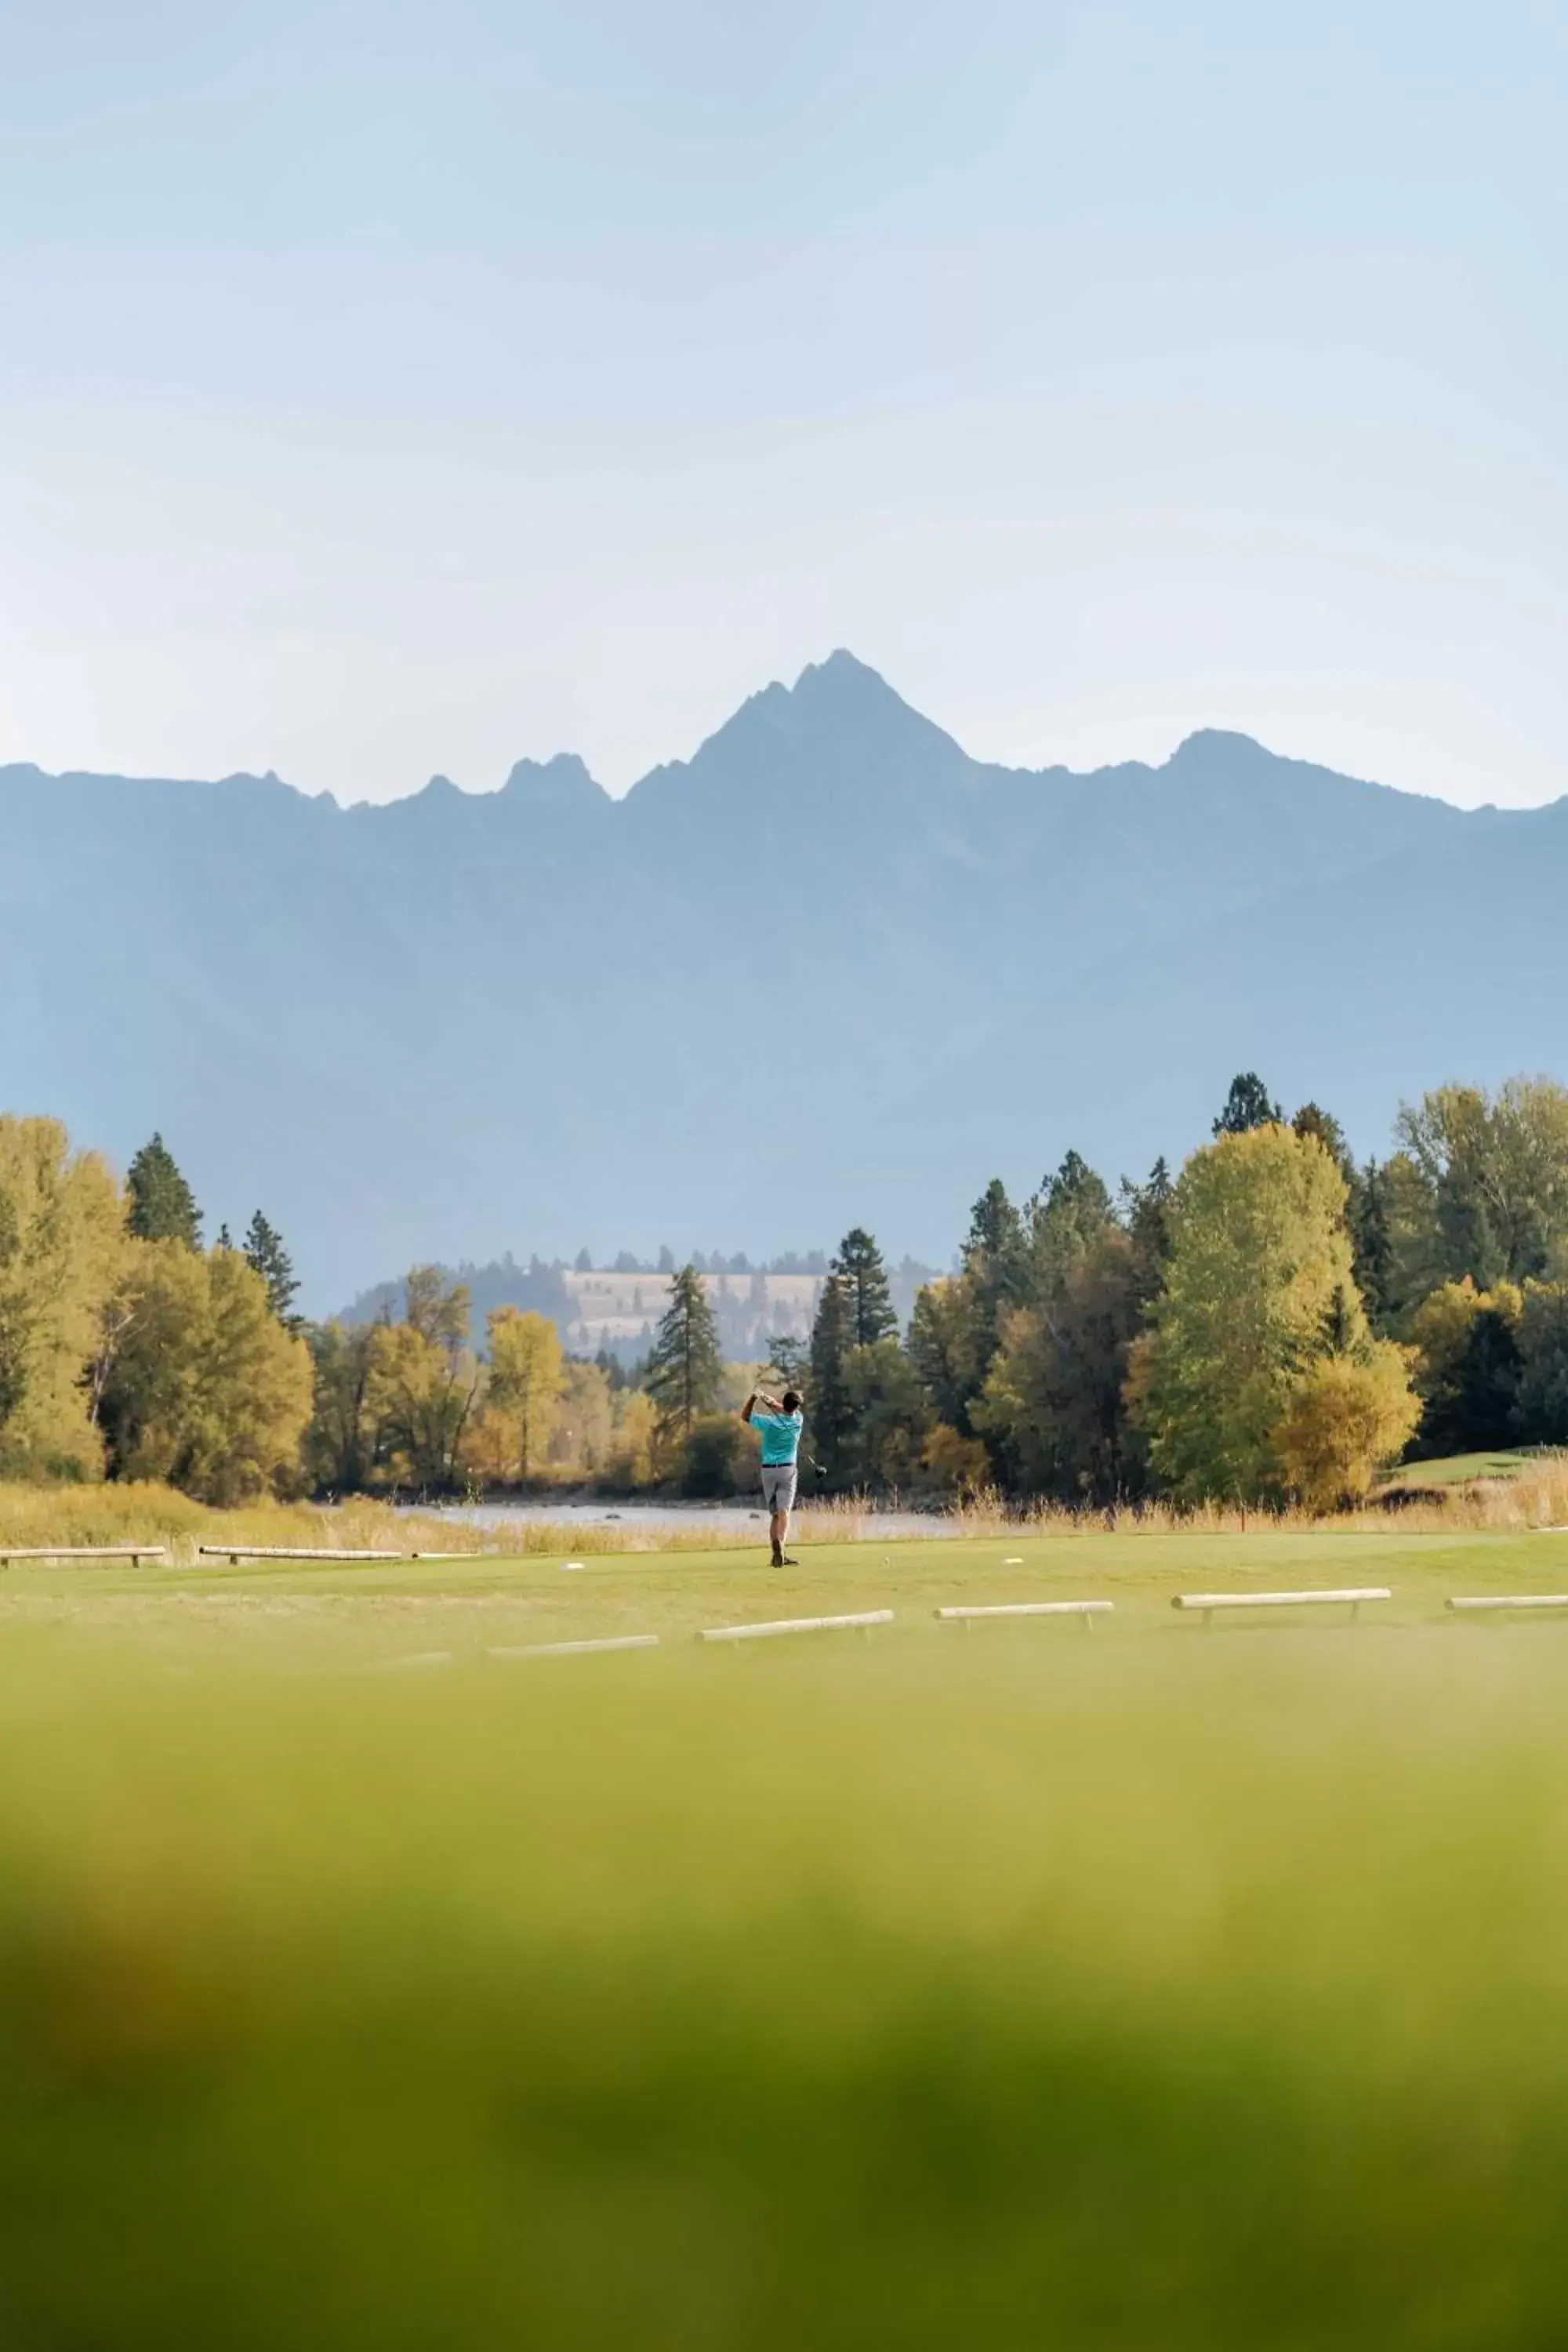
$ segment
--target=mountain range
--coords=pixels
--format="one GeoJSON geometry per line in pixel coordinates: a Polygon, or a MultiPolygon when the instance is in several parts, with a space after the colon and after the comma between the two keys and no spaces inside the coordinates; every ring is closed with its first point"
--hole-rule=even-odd
{"type": "Polygon", "coordinates": [[[464,793],[442,777],[405,800],[345,808],[265,774],[201,783],[0,768],[0,1108],[53,1112],[121,1163],[156,1127],[190,1176],[210,1220],[239,1227],[258,1203],[284,1234],[319,1311],[413,1261],[692,1244],[766,1252],[816,1245],[863,1222],[892,1250],[947,1261],[990,1174],[1026,1191],[1073,1146],[1114,1179],[1199,1143],[1235,1070],[1255,1066],[1289,1106],[1311,1096],[1339,1116],[1359,1150],[1383,1150],[1396,1102],[1446,1078],[1568,1068],[1568,808],[1468,811],[1279,756],[1242,735],[1200,731],[1162,765],[1024,771],[981,763],[843,651],[754,696],[687,761],[658,768],[616,801],[571,756],[520,763],[495,793],[464,793]]]}

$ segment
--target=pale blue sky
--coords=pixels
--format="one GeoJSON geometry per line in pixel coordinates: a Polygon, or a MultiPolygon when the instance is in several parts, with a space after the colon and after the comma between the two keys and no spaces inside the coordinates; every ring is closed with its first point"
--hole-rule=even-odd
{"type": "Polygon", "coordinates": [[[576,748],[612,787],[694,746],[747,691],[847,644],[979,754],[1029,763],[1161,755],[1195,725],[1241,726],[1284,750],[1462,800],[1541,801],[1568,789],[1568,10],[1560,0],[1323,0],[1312,6],[1234,0],[800,0],[781,4],[366,0],[13,0],[0,15],[0,759],[181,774],[272,766],[306,788],[384,798],[443,770],[471,788],[498,783],[514,758],[576,748]]]}

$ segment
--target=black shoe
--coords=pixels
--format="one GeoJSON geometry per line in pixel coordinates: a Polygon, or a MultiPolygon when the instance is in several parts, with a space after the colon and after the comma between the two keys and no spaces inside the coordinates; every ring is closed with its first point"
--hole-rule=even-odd
{"type": "Polygon", "coordinates": [[[781,1554],[775,1558],[773,1563],[775,1567],[791,1566],[795,1566],[800,1564],[797,1559],[790,1556],[781,1554]]]}

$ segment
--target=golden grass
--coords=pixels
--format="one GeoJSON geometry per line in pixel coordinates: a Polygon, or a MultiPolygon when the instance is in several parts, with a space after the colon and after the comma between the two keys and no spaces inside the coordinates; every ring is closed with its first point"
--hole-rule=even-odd
{"type": "MultiPolygon", "coordinates": [[[[0,1481],[0,1545],[25,1547],[163,1543],[176,1559],[192,1559],[199,1544],[235,1541],[275,1547],[383,1549],[405,1551],[599,1557],[732,1550],[747,1540],[720,1518],[691,1508],[660,1525],[615,1519],[594,1522],[525,1520],[490,1528],[437,1513],[399,1510],[377,1497],[357,1497],[340,1504],[259,1502],[224,1511],[205,1507],[172,1487],[155,1483],[40,1486],[0,1481]]],[[[994,1493],[907,1519],[900,1537],[952,1539],[1032,1536],[1070,1538],[1091,1532],[1232,1534],[1274,1528],[1284,1534],[1327,1528],[1343,1532],[1385,1533],[1392,1518],[1410,1532],[1508,1531],[1568,1525],[1568,1457],[1552,1456],[1510,1479],[1473,1483],[1412,1499],[1394,1513],[1378,1506],[1324,1518],[1294,1510],[1275,1513],[1214,1504],[1183,1511],[1160,1501],[1110,1511],[1045,1503],[1019,1507],[994,1493]]],[[[863,1496],[807,1502],[797,1515],[793,1539],[804,1543],[885,1542],[888,1504],[863,1496]]]]}
{"type": "Polygon", "coordinates": [[[277,1547],[480,1550],[487,1540],[482,1530],[426,1516],[397,1512],[384,1503],[364,1498],[331,1507],[267,1501],[228,1510],[213,1509],[159,1482],[42,1486],[0,1482],[0,1544],[21,1547],[121,1545],[139,1540],[164,1544],[178,1559],[194,1556],[196,1545],[232,1539],[277,1547]]]}

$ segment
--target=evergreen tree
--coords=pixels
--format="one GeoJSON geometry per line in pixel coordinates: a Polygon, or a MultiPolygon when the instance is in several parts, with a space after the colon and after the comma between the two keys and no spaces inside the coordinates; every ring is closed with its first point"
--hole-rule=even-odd
{"type": "Polygon", "coordinates": [[[1353,1181],[1347,1214],[1352,1239],[1355,1279],[1374,1328],[1384,1334],[1398,1305],[1396,1266],[1387,1171],[1373,1158],[1353,1181]]]}
{"type": "Polygon", "coordinates": [[[127,1176],[128,1227],[132,1234],[148,1241],[173,1239],[194,1250],[201,1248],[201,1217],[190,1188],[158,1132],[132,1160],[127,1176]]]}
{"type": "Polygon", "coordinates": [[[833,1480],[846,1474],[856,1416],[847,1380],[847,1360],[856,1343],[852,1309],[847,1285],[835,1272],[824,1283],[812,1331],[810,1349],[810,1394],[813,1450],[833,1480]]]}
{"type": "Polygon", "coordinates": [[[781,1388],[804,1391],[810,1383],[810,1346],[792,1335],[773,1334],[768,1339],[768,1369],[781,1388]]]}
{"type": "Polygon", "coordinates": [[[1000,1179],[993,1178],[973,1207],[969,1233],[963,1254],[964,1270],[978,1276],[997,1280],[1007,1271],[1018,1272],[1024,1256],[1023,1222],[1000,1179]]]}
{"type": "Polygon", "coordinates": [[[1354,1182],[1355,1163],[1342,1129],[1336,1118],[1310,1100],[1299,1110],[1291,1123],[1293,1130],[1299,1137],[1314,1137],[1325,1149],[1339,1169],[1348,1186],[1354,1182]]]}
{"type": "MultiPolygon", "coordinates": [[[[248,1265],[261,1276],[266,1286],[269,1308],[279,1322],[289,1330],[300,1328],[301,1318],[292,1313],[292,1301],[300,1286],[281,1238],[258,1208],[254,1213],[245,1237],[242,1252],[248,1265]]],[[[220,1234],[220,1243],[226,1247],[226,1226],[220,1234]]]]}
{"type": "Polygon", "coordinates": [[[220,1227],[213,1246],[218,1249],[232,1250],[235,1244],[226,1221],[220,1227]]]}
{"type": "Polygon", "coordinates": [[[973,1206],[962,1261],[967,1299],[973,1324],[974,1387],[978,1391],[999,1348],[1003,1311],[1022,1302],[1029,1285],[1029,1252],[1024,1220],[999,1179],[993,1179],[973,1206]]]}
{"type": "Polygon", "coordinates": [[[670,1304],[658,1327],[644,1381],[655,1402],[661,1438],[688,1434],[696,1417],[717,1407],[722,1370],[714,1318],[700,1276],[689,1264],[673,1276],[670,1304]]]}
{"type": "Polygon", "coordinates": [[[1172,1207],[1175,1190],[1163,1155],[1156,1160],[1147,1180],[1140,1185],[1122,1179],[1120,1217],[1133,1244],[1139,1273],[1140,1296],[1146,1304],[1157,1295],[1163,1284],[1164,1268],[1171,1254],[1173,1236],[1172,1207]]]}
{"type": "Polygon", "coordinates": [[[1280,1106],[1270,1099],[1264,1083],[1255,1071],[1240,1073],[1232,1081],[1226,1101],[1212,1129],[1214,1136],[1245,1133],[1261,1126],[1282,1123],[1283,1116],[1280,1106]]]}
{"type": "Polygon", "coordinates": [[[1055,1174],[1048,1176],[1029,1205],[1029,1233],[1033,1262],[1030,1271],[1030,1291],[1036,1297],[1055,1287],[1073,1264],[1096,1244],[1113,1220],[1110,1194],[1103,1181],[1076,1150],[1069,1150],[1055,1174]]]}
{"type": "Polygon", "coordinates": [[[883,1338],[896,1334],[898,1326],[884,1260],[872,1236],[863,1229],[854,1228],[845,1236],[830,1269],[843,1294],[850,1346],[871,1346],[883,1338]]]}

